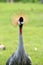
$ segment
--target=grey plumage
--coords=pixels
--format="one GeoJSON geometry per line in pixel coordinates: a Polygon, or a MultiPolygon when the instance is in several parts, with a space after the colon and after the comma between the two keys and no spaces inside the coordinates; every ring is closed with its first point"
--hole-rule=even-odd
{"type": "Polygon", "coordinates": [[[32,65],[31,62],[30,58],[26,55],[22,56],[15,56],[17,55],[13,56],[8,60],[9,61],[5,64],[8,65],[32,65]]]}
{"type": "Polygon", "coordinates": [[[24,49],[23,40],[22,34],[21,34],[19,30],[19,37],[18,48],[16,52],[14,53],[13,54],[8,60],[6,64],[7,65],[32,65],[31,59],[30,58],[26,53],[24,49]]]}

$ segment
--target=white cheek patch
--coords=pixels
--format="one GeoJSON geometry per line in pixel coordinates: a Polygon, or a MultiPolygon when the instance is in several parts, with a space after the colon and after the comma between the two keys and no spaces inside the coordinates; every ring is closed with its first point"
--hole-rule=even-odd
{"type": "Polygon", "coordinates": [[[20,25],[20,22],[17,23],[20,25]]]}
{"type": "Polygon", "coordinates": [[[21,24],[24,24],[24,22],[21,22],[21,24]]]}
{"type": "Polygon", "coordinates": [[[21,24],[24,24],[24,22],[18,22],[19,26],[21,24]]]}

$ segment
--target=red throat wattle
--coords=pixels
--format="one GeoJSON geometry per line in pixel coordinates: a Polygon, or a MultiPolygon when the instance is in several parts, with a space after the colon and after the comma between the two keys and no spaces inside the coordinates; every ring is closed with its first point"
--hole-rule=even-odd
{"type": "Polygon", "coordinates": [[[22,27],[20,27],[20,34],[22,34],[22,27]]]}

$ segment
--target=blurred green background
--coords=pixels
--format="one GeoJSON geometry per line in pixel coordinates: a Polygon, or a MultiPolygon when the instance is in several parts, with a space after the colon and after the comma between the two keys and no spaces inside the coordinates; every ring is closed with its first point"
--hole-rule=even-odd
{"type": "Polygon", "coordinates": [[[39,2],[43,2],[43,0],[0,0],[0,2],[9,2],[7,1],[12,2],[34,2],[32,3],[39,2]]]}
{"type": "Polygon", "coordinates": [[[18,44],[18,35],[19,37],[18,32],[18,26],[13,26],[12,24],[12,20],[13,14],[15,16],[16,15],[20,12],[22,12],[28,16],[28,22],[25,26],[24,24],[23,31],[24,46],[26,51],[29,56],[30,54],[30,56],[32,60],[32,65],[43,65],[43,4],[39,3],[0,3],[0,44],[4,44],[6,46],[6,50],[2,51],[4,50],[0,50],[0,65],[6,65],[6,63],[7,59],[11,56],[9,55],[13,55],[11,54],[16,51],[18,44]],[[35,48],[37,48],[37,51],[35,51],[35,48]]]}

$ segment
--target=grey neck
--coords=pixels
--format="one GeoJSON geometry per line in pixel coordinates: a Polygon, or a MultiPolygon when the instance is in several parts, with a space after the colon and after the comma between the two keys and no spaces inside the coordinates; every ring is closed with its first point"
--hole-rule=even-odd
{"type": "Polygon", "coordinates": [[[23,38],[22,34],[19,32],[19,40],[18,45],[18,49],[21,53],[21,51],[24,52],[24,49],[23,38]]]}

